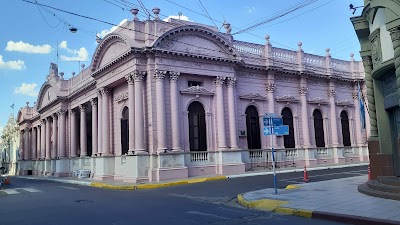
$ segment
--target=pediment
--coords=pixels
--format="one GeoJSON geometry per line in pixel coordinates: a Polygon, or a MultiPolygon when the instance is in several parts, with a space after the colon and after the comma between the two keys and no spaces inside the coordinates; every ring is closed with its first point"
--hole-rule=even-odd
{"type": "Polygon", "coordinates": [[[39,109],[56,100],[58,96],[57,91],[57,90],[48,83],[45,83],[39,92],[37,104],[37,108],[39,109]]]}
{"type": "Polygon", "coordinates": [[[98,66],[101,67],[113,61],[131,49],[123,42],[114,42],[104,50],[103,55],[98,66]]]}
{"type": "Polygon", "coordinates": [[[170,52],[174,52],[182,54],[188,54],[203,57],[208,57],[228,59],[234,59],[238,55],[236,51],[232,46],[230,42],[219,34],[207,28],[202,27],[198,26],[183,26],[171,30],[165,33],[160,37],[153,43],[153,47],[158,50],[164,50],[170,52]]]}

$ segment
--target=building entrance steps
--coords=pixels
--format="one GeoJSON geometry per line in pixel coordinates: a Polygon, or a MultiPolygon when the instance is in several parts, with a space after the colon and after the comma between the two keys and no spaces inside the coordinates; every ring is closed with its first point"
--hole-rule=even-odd
{"type": "Polygon", "coordinates": [[[367,175],[361,176],[300,184],[296,184],[296,188],[292,187],[279,190],[277,195],[274,194],[274,188],[269,188],[245,193],[238,195],[238,202],[244,206],[261,210],[311,218],[317,218],[353,224],[400,224],[400,201],[373,197],[358,192],[357,187],[367,181],[367,175]]]}

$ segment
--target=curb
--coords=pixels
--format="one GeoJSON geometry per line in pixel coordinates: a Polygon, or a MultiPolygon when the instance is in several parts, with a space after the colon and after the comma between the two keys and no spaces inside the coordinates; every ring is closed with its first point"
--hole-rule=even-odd
{"type": "Polygon", "coordinates": [[[18,176],[18,178],[24,179],[37,180],[49,181],[53,182],[73,184],[100,188],[116,190],[131,190],[152,189],[166,187],[182,185],[191,184],[210,181],[227,179],[227,176],[219,176],[199,178],[189,179],[182,180],[162,183],[150,183],[146,184],[126,185],[114,185],[101,182],[79,181],[73,180],[53,179],[49,179],[37,177],[18,176]]]}
{"type": "Polygon", "coordinates": [[[281,205],[288,204],[288,201],[283,201],[271,199],[265,199],[254,201],[248,201],[244,199],[243,194],[238,194],[237,199],[238,203],[244,207],[251,208],[263,211],[273,212],[282,214],[302,217],[306,218],[310,218],[326,220],[344,223],[348,224],[361,225],[395,225],[400,223],[397,221],[373,218],[358,216],[342,214],[326,212],[300,209],[296,209],[285,207],[281,207],[281,205]]]}

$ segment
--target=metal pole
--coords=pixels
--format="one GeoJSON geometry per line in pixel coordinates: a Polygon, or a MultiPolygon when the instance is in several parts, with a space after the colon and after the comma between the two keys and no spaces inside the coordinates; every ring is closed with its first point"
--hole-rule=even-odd
{"type": "Polygon", "coordinates": [[[274,131],[274,127],[272,117],[270,117],[271,133],[271,150],[272,158],[273,174],[274,184],[275,194],[277,194],[277,184],[275,168],[275,161],[274,150],[273,141],[274,131]]]}

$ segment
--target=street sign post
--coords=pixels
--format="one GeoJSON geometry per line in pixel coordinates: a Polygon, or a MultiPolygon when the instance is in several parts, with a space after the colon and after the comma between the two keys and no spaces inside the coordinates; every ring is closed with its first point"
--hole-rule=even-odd
{"type": "Polygon", "coordinates": [[[277,194],[277,184],[275,168],[275,155],[273,145],[273,136],[276,135],[288,135],[289,133],[289,129],[288,125],[283,125],[283,120],[281,117],[274,113],[266,113],[266,114],[263,119],[264,129],[263,128],[264,134],[264,136],[270,136],[271,138],[271,149],[273,170],[274,180],[274,184],[275,194],[277,194]]]}

